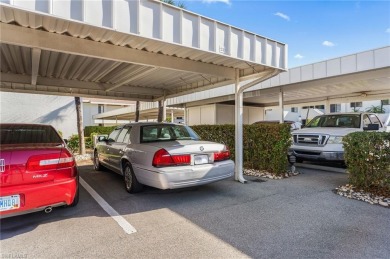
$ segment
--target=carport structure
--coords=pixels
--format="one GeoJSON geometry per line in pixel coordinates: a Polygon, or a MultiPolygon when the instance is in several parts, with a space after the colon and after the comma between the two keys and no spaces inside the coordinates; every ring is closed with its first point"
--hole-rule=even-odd
{"type": "Polygon", "coordinates": [[[236,108],[236,163],[235,178],[241,182],[245,181],[242,176],[242,98],[244,90],[287,69],[287,46],[281,43],[154,0],[111,0],[81,1],[65,0],[61,1],[47,0],[1,0],[0,10],[1,52],[1,91],[48,94],[112,99],[135,100],[152,102],[231,84],[235,84],[236,108]]]}
{"type": "MultiPolygon", "coordinates": [[[[252,87],[244,92],[244,101],[250,105],[261,107],[279,106],[281,112],[284,105],[301,104],[315,102],[323,102],[325,105],[325,112],[330,112],[330,104],[364,101],[390,99],[390,46],[386,46],[378,48],[318,62],[297,67],[291,68],[287,71],[279,74],[252,87]]],[[[235,92],[233,84],[216,89],[212,89],[199,95],[195,94],[176,97],[168,100],[167,105],[181,107],[184,103],[187,107],[200,106],[215,103],[221,103],[230,104],[235,102],[235,92]]],[[[283,119],[282,112],[279,116],[283,119]]]]}

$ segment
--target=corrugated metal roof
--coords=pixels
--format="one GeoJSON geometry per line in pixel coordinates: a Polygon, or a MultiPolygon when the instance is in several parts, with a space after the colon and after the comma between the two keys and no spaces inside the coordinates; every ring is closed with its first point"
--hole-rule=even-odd
{"type": "Polygon", "coordinates": [[[256,77],[263,71],[271,69],[281,71],[287,68],[287,48],[285,44],[271,40],[157,1],[150,0],[126,1],[122,0],[112,1],[57,1],[51,0],[11,1],[3,0],[0,6],[1,46],[1,71],[2,75],[1,90],[5,91],[28,92],[96,97],[153,101],[164,96],[176,96],[187,92],[214,88],[232,82],[237,68],[241,78],[256,77]],[[35,75],[36,85],[30,81],[35,75]],[[39,64],[38,70],[34,64],[39,64]],[[80,6],[84,12],[79,11],[80,6]]]}

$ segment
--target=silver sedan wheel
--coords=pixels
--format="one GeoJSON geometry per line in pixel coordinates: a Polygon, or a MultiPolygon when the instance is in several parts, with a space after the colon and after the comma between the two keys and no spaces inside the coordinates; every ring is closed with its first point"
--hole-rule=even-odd
{"type": "Polygon", "coordinates": [[[94,169],[97,171],[101,170],[101,165],[99,159],[98,153],[96,150],[94,153],[94,160],[93,158],[94,165],[94,169]]]}
{"type": "Polygon", "coordinates": [[[126,191],[130,193],[136,193],[142,191],[143,187],[144,186],[140,183],[138,181],[136,177],[130,164],[128,162],[125,166],[124,171],[124,179],[126,191]]]}
{"type": "Polygon", "coordinates": [[[130,192],[131,190],[133,179],[132,173],[130,167],[128,166],[126,166],[124,172],[125,186],[127,191],[130,192]]]}

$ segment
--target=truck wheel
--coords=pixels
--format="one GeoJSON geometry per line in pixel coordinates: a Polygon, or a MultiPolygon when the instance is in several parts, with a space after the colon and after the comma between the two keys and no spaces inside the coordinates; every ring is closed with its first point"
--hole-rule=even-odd
{"type": "Polygon", "coordinates": [[[123,173],[125,186],[126,191],[130,193],[136,193],[142,191],[143,187],[144,186],[140,183],[138,181],[134,173],[130,163],[127,162],[125,165],[123,173]]]}
{"type": "Polygon", "coordinates": [[[304,160],[302,158],[298,158],[297,156],[296,161],[296,163],[302,163],[304,160]]]}

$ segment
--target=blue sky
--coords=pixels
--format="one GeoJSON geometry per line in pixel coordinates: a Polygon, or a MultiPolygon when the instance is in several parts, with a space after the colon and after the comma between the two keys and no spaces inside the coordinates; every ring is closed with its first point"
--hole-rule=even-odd
{"type": "Polygon", "coordinates": [[[293,0],[275,1],[253,0],[182,0],[188,10],[269,38],[288,44],[289,52],[289,68],[376,48],[390,45],[390,1],[316,1],[312,0],[300,1],[293,0]]]}

